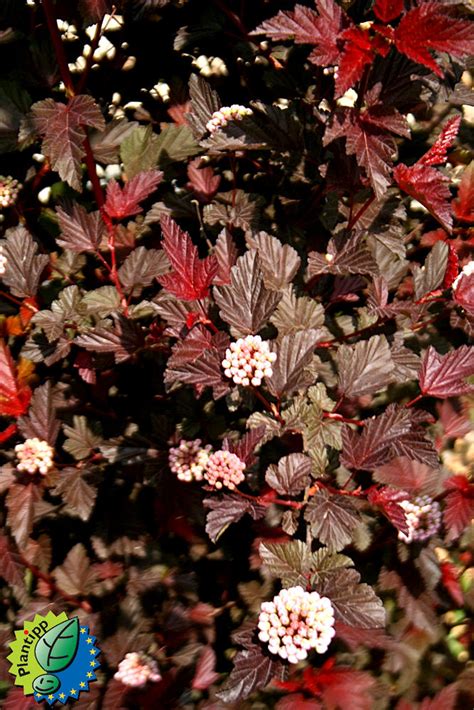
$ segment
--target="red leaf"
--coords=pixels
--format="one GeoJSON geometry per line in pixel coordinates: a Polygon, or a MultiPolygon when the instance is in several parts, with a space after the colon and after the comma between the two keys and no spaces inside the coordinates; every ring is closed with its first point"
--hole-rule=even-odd
{"type": "Polygon", "coordinates": [[[31,398],[31,389],[26,385],[18,383],[16,367],[8,347],[3,340],[0,340],[0,415],[18,417],[26,412],[31,398]]]}
{"type": "Polygon", "coordinates": [[[86,136],[83,126],[87,126],[103,130],[105,126],[105,122],[99,108],[91,96],[85,95],[72,97],[67,104],[58,103],[49,98],[35,103],[32,107],[33,123],[38,133],[44,136],[42,151],[49,158],[52,168],[58,172],[62,180],[68,182],[75,190],[82,191],[81,180],[82,175],[81,164],[81,159],[84,153],[83,143],[86,136]]]}
{"type": "Polygon", "coordinates": [[[335,82],[336,92],[336,96],[340,96],[351,87],[355,85],[361,78],[365,67],[373,62],[375,58],[375,53],[373,49],[371,38],[368,31],[355,27],[350,27],[342,33],[341,37],[345,40],[344,47],[340,61],[337,76],[335,82]]]}
{"type": "Polygon", "coordinates": [[[445,486],[450,491],[446,497],[445,501],[444,518],[444,523],[447,530],[447,541],[450,542],[458,538],[464,531],[470,523],[474,515],[474,486],[470,485],[466,477],[462,475],[458,475],[452,477],[446,481],[445,486]]]}
{"type": "Polygon", "coordinates": [[[189,301],[204,298],[209,295],[209,287],[218,269],[216,257],[212,256],[203,259],[199,259],[197,247],[192,243],[189,234],[181,230],[177,224],[168,216],[163,216],[161,220],[161,226],[163,234],[163,248],[167,255],[173,269],[172,273],[164,275],[158,278],[159,283],[169,292],[181,299],[189,301]]]}
{"type": "Polygon", "coordinates": [[[414,61],[423,65],[435,72],[438,76],[443,77],[443,72],[430,53],[432,51],[446,52],[458,58],[464,58],[474,53],[474,35],[471,22],[455,17],[451,8],[438,2],[426,2],[412,9],[404,15],[395,31],[395,45],[398,50],[414,61]]]}
{"type": "Polygon", "coordinates": [[[461,116],[455,116],[446,123],[439,137],[433,145],[421,158],[417,163],[421,165],[443,165],[447,160],[447,152],[451,147],[458,133],[461,120],[461,116]]]}
{"type": "Polygon", "coordinates": [[[6,429],[1,432],[0,433],[0,444],[4,443],[6,441],[14,435],[17,431],[17,425],[15,424],[10,424],[6,429]]]}
{"type": "Polygon", "coordinates": [[[393,172],[394,177],[400,188],[412,197],[420,202],[447,231],[451,231],[452,225],[452,218],[450,206],[451,194],[449,188],[449,179],[434,168],[419,162],[410,167],[403,164],[397,165],[393,172]]]}
{"type": "Polygon", "coordinates": [[[441,581],[443,585],[449,593],[456,604],[461,608],[464,604],[464,598],[459,581],[460,571],[453,563],[446,561],[440,563],[441,577],[441,581]]]}
{"type": "MultiPolygon", "coordinates": [[[[302,693],[295,694],[292,694],[280,699],[277,703],[275,707],[276,710],[322,710],[322,707],[320,703],[314,700],[306,699],[302,693]]],[[[277,684],[281,687],[285,687],[286,683],[282,682],[277,684]]]]}
{"type": "Polygon", "coordinates": [[[470,223],[474,223],[474,160],[464,170],[459,186],[457,199],[454,200],[452,204],[454,214],[456,218],[462,221],[470,223]]]}
{"type": "Polygon", "coordinates": [[[384,488],[371,490],[368,495],[368,501],[375,506],[379,506],[388,519],[397,529],[408,535],[408,527],[404,509],[400,505],[400,501],[408,497],[402,491],[392,489],[388,487],[382,487],[384,488]]]}
{"type": "Polygon", "coordinates": [[[189,163],[187,169],[187,173],[189,180],[187,187],[192,190],[201,202],[206,203],[210,202],[218,190],[221,179],[220,175],[215,175],[212,167],[200,167],[201,162],[201,158],[197,158],[189,163]]]}
{"type": "MultiPolygon", "coordinates": [[[[455,682],[443,688],[434,698],[424,698],[418,709],[420,710],[454,710],[458,693],[458,688],[455,682]]],[[[462,684],[459,688],[462,689],[462,684]]]]}
{"type": "Polygon", "coordinates": [[[192,683],[192,690],[205,690],[215,682],[219,678],[219,674],[215,672],[216,658],[216,654],[211,646],[206,646],[203,650],[199,658],[192,683]]]}
{"type": "Polygon", "coordinates": [[[163,172],[152,169],[153,170],[142,171],[136,175],[121,188],[117,181],[113,179],[108,183],[107,188],[106,201],[104,207],[105,212],[112,218],[121,219],[141,212],[142,210],[139,203],[148,197],[156,188],[161,181],[163,176],[163,172]]]}
{"type": "Polygon", "coordinates": [[[387,23],[396,18],[401,14],[404,8],[404,0],[376,0],[376,1],[373,7],[373,12],[382,22],[387,23]]]}
{"type": "Polygon", "coordinates": [[[321,669],[318,673],[318,681],[324,701],[325,707],[355,710],[371,710],[374,705],[374,697],[372,693],[375,689],[376,685],[376,680],[368,673],[347,668],[336,668],[328,670],[321,669]]]}
{"type": "Polygon", "coordinates": [[[474,391],[474,386],[465,382],[465,378],[474,374],[474,348],[464,345],[442,356],[431,345],[425,353],[420,372],[420,388],[423,394],[444,398],[470,393],[474,391]]]}
{"type": "Polygon", "coordinates": [[[318,13],[306,7],[297,4],[293,12],[280,11],[276,16],[264,22],[250,34],[264,34],[273,39],[278,40],[294,38],[295,43],[318,45],[316,49],[312,52],[309,58],[315,64],[325,66],[338,63],[340,52],[337,41],[340,30],[348,23],[345,15],[337,3],[332,0],[319,0],[318,5],[318,13]]]}
{"type": "Polygon", "coordinates": [[[474,272],[470,272],[463,269],[453,287],[453,297],[456,303],[460,304],[465,310],[471,313],[474,313],[474,272]]]}

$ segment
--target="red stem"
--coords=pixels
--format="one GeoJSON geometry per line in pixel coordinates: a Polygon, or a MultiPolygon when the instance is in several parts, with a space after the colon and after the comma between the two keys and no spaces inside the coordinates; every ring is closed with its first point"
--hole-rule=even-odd
{"type": "Polygon", "coordinates": [[[285,423],[284,419],[281,416],[276,406],[268,401],[262,393],[256,388],[252,385],[250,385],[250,388],[258,399],[261,401],[267,411],[269,411],[277,420],[280,424],[284,425],[285,423]]]}
{"type": "Polygon", "coordinates": [[[352,424],[360,426],[363,426],[367,423],[363,420],[359,420],[346,417],[338,413],[334,412],[323,412],[323,417],[328,419],[332,419],[338,421],[352,424]]]}
{"type": "Polygon", "coordinates": [[[423,394],[418,394],[418,395],[407,403],[405,404],[405,408],[409,408],[423,398],[423,394]]]}
{"type": "Polygon", "coordinates": [[[369,207],[375,199],[375,194],[372,194],[369,198],[354,216],[349,222],[347,226],[347,231],[350,231],[365,212],[369,207]]]}
{"type": "Polygon", "coordinates": [[[60,33],[57,24],[53,5],[51,0],[42,0],[42,3],[49,31],[54,48],[62,80],[64,83],[68,96],[75,96],[75,91],[74,86],[69,68],[60,33]]]}

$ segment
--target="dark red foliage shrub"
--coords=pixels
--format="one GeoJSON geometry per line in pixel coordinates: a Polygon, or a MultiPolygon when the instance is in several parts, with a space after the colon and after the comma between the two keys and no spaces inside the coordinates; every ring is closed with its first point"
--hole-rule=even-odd
{"type": "Polygon", "coordinates": [[[468,661],[474,591],[472,556],[474,504],[473,374],[474,286],[473,235],[474,195],[472,62],[474,35],[468,2],[322,1],[249,3],[245,0],[107,0],[6,2],[0,32],[3,78],[0,83],[0,210],[0,383],[2,639],[1,688],[6,709],[37,707],[13,682],[5,656],[16,625],[48,610],[73,612],[92,629],[102,650],[100,679],[74,703],[76,708],[276,708],[280,710],[451,710],[473,706],[474,676],[468,661]],[[132,686],[130,669],[139,657],[149,682],[132,686]]]}

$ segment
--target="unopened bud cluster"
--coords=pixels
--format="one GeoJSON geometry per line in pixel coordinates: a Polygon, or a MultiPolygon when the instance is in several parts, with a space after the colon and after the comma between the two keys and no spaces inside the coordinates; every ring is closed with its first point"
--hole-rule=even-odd
{"type": "Polygon", "coordinates": [[[199,481],[203,479],[205,469],[208,463],[211,446],[209,445],[202,447],[200,438],[192,441],[181,440],[178,446],[169,449],[169,464],[171,471],[177,475],[178,479],[186,482],[199,481]]]}
{"type": "Polygon", "coordinates": [[[239,121],[246,116],[250,116],[253,112],[250,108],[240,105],[234,104],[228,107],[223,107],[213,113],[210,119],[206,125],[207,129],[211,134],[224,127],[231,121],[239,121]]]}
{"type": "Polygon", "coordinates": [[[313,649],[318,653],[322,654],[326,652],[335,634],[334,625],[334,611],[330,600],[326,597],[322,597],[316,592],[307,592],[300,585],[283,590],[270,602],[262,602],[258,623],[260,641],[266,643],[270,652],[292,663],[297,663],[307,657],[309,651],[313,649]]]}
{"type": "Polygon", "coordinates": [[[225,487],[233,491],[237,485],[245,480],[244,469],[245,471],[245,464],[237,455],[226,450],[220,450],[210,455],[204,476],[208,483],[218,489],[225,487]]]}
{"type": "Polygon", "coordinates": [[[19,462],[16,467],[18,471],[34,474],[38,472],[45,476],[53,467],[53,462],[54,450],[47,442],[35,437],[28,439],[22,444],[18,444],[15,448],[15,452],[19,462]]]}
{"type": "Polygon", "coordinates": [[[7,258],[4,253],[3,248],[4,247],[0,246],[0,276],[4,274],[6,269],[7,259],[7,258]]]}
{"type": "Polygon", "coordinates": [[[271,377],[273,373],[272,366],[277,357],[276,353],[270,351],[269,345],[268,341],[263,341],[260,335],[249,335],[230,344],[230,348],[226,348],[226,358],[221,362],[226,376],[232,379],[234,383],[246,386],[251,384],[255,386],[261,385],[263,377],[271,377]]]}
{"type": "Polygon", "coordinates": [[[406,520],[408,527],[408,535],[399,530],[398,536],[403,542],[408,543],[427,540],[438,532],[441,522],[441,510],[438,502],[434,501],[428,496],[417,496],[412,501],[404,500],[398,504],[404,509],[406,520]]]}
{"type": "Polygon", "coordinates": [[[18,181],[10,176],[5,177],[0,175],[0,208],[7,208],[13,206],[17,199],[20,190],[22,186],[18,181]]]}
{"type": "Polygon", "coordinates": [[[118,670],[113,677],[122,682],[124,685],[134,687],[144,687],[148,681],[157,682],[161,680],[161,676],[156,662],[145,654],[143,653],[132,652],[127,654],[118,666],[118,670]]]}

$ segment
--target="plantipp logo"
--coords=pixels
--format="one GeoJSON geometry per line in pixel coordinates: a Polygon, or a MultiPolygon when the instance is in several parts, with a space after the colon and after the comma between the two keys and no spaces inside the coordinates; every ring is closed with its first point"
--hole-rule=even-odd
{"type": "Polygon", "coordinates": [[[89,691],[89,684],[96,679],[96,671],[100,664],[96,657],[101,653],[95,644],[96,638],[89,634],[88,626],[80,625],[78,617],[68,618],[64,612],[57,616],[50,611],[45,617],[36,615],[33,621],[25,621],[23,629],[15,632],[15,640],[10,644],[11,652],[7,659],[12,663],[9,672],[16,676],[15,685],[23,687],[25,696],[33,695],[37,703],[45,701],[52,705],[57,701],[64,704],[71,698],[76,700],[82,692],[89,691]]]}

